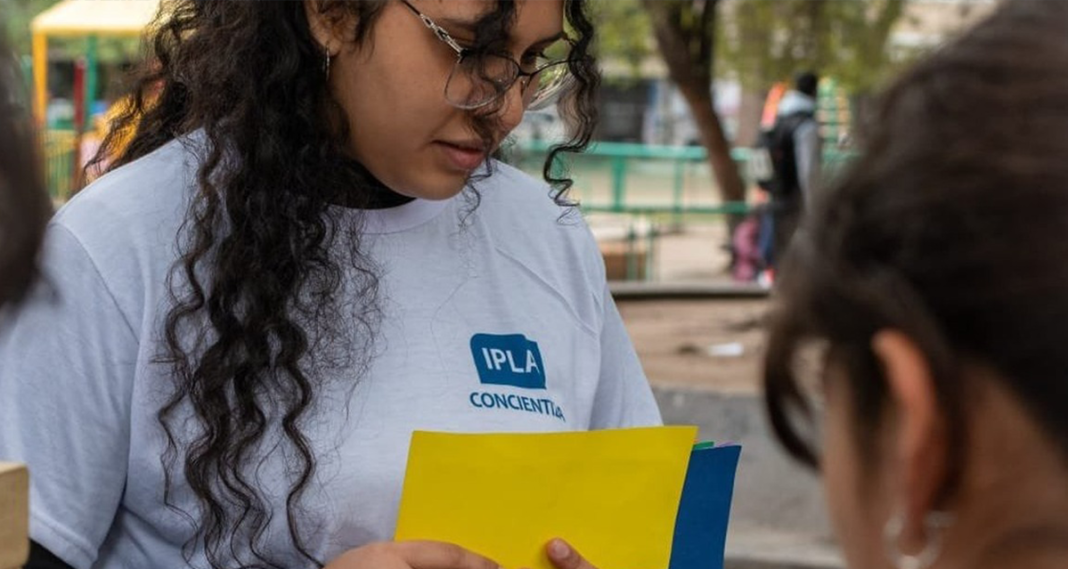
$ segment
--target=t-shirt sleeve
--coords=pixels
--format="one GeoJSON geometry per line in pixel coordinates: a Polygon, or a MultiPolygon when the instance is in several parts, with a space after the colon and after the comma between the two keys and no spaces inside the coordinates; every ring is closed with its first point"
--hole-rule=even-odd
{"type": "Polygon", "coordinates": [[[73,569],[71,566],[60,559],[45,548],[36,542],[31,540],[29,559],[22,569],[73,569]]]}
{"type": "Polygon", "coordinates": [[[31,539],[77,569],[91,567],[115,517],[126,482],[130,431],[130,400],[138,348],[137,336],[88,252],[69,230],[54,221],[47,234],[43,259],[43,276],[25,303],[0,316],[0,458],[27,463],[30,471],[31,539]]]}
{"type": "Polygon", "coordinates": [[[646,426],[656,426],[662,424],[662,419],[651,389],[618,310],[606,285],[603,295],[603,318],[601,332],[601,369],[591,420],[591,429],[601,429],[646,426]]]}

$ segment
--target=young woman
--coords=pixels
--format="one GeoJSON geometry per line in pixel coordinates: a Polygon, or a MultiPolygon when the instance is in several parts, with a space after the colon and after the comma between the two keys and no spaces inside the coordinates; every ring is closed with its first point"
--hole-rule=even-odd
{"type": "Polygon", "coordinates": [[[1054,569],[1068,565],[1068,306],[1068,118],[1068,3],[1024,0],[1007,3],[998,13],[903,76],[887,93],[862,157],[818,206],[795,240],[767,353],[766,381],[772,421],[789,450],[821,468],[832,518],[849,567],[860,569],[1054,569]],[[825,365],[821,380],[822,405],[808,405],[806,373],[822,352],[825,365]],[[796,423],[798,407],[821,410],[820,427],[813,431],[796,423]]]}
{"type": "MultiPolygon", "coordinates": [[[[581,151],[592,132],[597,74],[590,52],[593,31],[583,0],[436,0],[249,2],[190,0],[174,3],[152,38],[155,59],[125,119],[137,129],[109,172],[65,206],[50,226],[44,260],[48,283],[0,336],[0,454],[29,463],[33,476],[31,529],[39,566],[59,562],[72,567],[190,567],[473,568],[493,563],[449,544],[391,544],[410,433],[416,429],[464,431],[555,431],[657,424],[659,413],[606,286],[598,248],[578,216],[562,205],[570,181],[551,177],[546,185],[490,158],[528,107],[556,102],[575,124],[574,137],[552,154],[581,151]]],[[[562,567],[579,567],[577,552],[559,558],[562,567]]]]}

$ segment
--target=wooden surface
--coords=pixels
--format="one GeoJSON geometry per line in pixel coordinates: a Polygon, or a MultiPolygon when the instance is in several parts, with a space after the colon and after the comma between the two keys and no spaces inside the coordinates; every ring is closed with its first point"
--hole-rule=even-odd
{"type": "Polygon", "coordinates": [[[22,566],[27,559],[29,546],[28,528],[29,518],[28,496],[29,490],[29,481],[28,472],[23,465],[0,462],[0,569],[14,569],[22,566]]]}

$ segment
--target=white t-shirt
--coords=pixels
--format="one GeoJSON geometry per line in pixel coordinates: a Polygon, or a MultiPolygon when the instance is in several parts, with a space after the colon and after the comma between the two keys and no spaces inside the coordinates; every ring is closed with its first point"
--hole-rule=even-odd
{"type": "MultiPolygon", "coordinates": [[[[326,562],[350,547],[392,538],[410,438],[413,429],[463,432],[564,431],[659,424],[661,416],[606,285],[603,264],[591,234],[577,214],[561,221],[562,210],[549,199],[547,186],[500,163],[492,177],[477,183],[482,199],[476,210],[463,195],[444,201],[416,200],[396,208],[367,212],[363,246],[378,266],[380,314],[367,368],[334,366],[313,373],[320,385],[314,409],[303,424],[319,466],[303,501],[302,533],[313,554],[326,562]]],[[[161,456],[166,444],[155,414],[172,386],[167,367],[156,359],[163,351],[160,335],[170,301],[166,280],[176,257],[178,234],[195,185],[196,157],[184,144],[175,142],[104,177],[79,194],[56,215],[49,228],[43,260],[45,277],[26,305],[3,316],[0,332],[0,459],[26,461],[31,469],[31,537],[76,568],[177,568],[186,566],[181,549],[194,530],[189,519],[164,505],[161,456]]],[[[275,513],[264,548],[289,568],[309,565],[292,553],[285,520],[284,462],[276,451],[255,473],[275,513]]],[[[196,516],[197,508],[178,466],[172,500],[196,516]]],[[[192,558],[194,568],[208,565],[199,549],[192,558]]],[[[507,499],[499,496],[471,496],[475,499],[507,499]]]]}

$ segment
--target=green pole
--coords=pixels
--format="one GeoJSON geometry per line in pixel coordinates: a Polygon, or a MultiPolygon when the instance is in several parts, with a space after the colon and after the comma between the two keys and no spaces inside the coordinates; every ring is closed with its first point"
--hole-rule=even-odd
{"type": "Polygon", "coordinates": [[[96,99],[98,84],[98,39],[96,35],[92,35],[87,37],[86,62],[86,75],[85,98],[83,110],[84,114],[82,123],[86,130],[91,130],[92,126],[90,123],[92,102],[96,99]]]}
{"type": "Polygon", "coordinates": [[[682,207],[682,203],[684,183],[684,175],[685,161],[681,158],[675,160],[674,169],[673,200],[674,209],[681,211],[682,207]]]}
{"type": "Polygon", "coordinates": [[[634,226],[635,218],[631,216],[627,237],[627,244],[625,257],[626,263],[626,274],[625,279],[629,281],[637,280],[638,274],[638,257],[639,253],[637,247],[637,233],[634,226]]]}
{"type": "Polygon", "coordinates": [[[626,159],[624,156],[614,156],[611,158],[612,182],[613,208],[617,211],[623,211],[625,197],[626,159]]]}
{"type": "MultiPolygon", "coordinates": [[[[32,57],[25,55],[20,58],[20,64],[22,76],[25,85],[26,93],[32,93],[33,84],[33,66],[32,57]]],[[[28,97],[27,102],[31,101],[33,99],[28,97]]]]}
{"type": "Polygon", "coordinates": [[[653,280],[654,271],[655,267],[654,258],[656,251],[659,235],[659,229],[654,219],[650,217],[650,224],[647,236],[646,251],[646,260],[645,271],[643,280],[648,281],[653,280]]]}
{"type": "Polygon", "coordinates": [[[681,158],[675,159],[674,170],[673,199],[673,209],[675,212],[673,223],[676,228],[681,225],[681,214],[683,207],[684,173],[685,165],[685,161],[681,158]]]}

